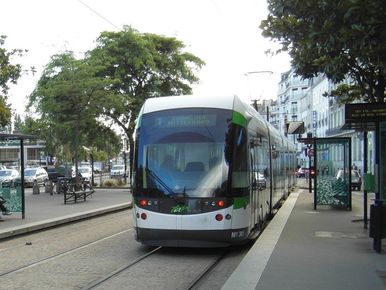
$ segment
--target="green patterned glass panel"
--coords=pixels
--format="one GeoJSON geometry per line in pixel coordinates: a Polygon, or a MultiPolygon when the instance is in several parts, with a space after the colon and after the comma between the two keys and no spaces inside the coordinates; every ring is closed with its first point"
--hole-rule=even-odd
{"type": "Polygon", "coordinates": [[[351,207],[351,201],[350,178],[348,173],[350,172],[350,148],[351,144],[348,138],[316,138],[316,170],[317,174],[316,181],[316,205],[334,205],[351,207]]]}
{"type": "Polygon", "coordinates": [[[9,211],[14,212],[22,212],[22,205],[21,190],[20,186],[15,187],[17,188],[12,187],[8,187],[0,188],[0,196],[1,196],[6,200],[6,204],[5,205],[9,211]]]}

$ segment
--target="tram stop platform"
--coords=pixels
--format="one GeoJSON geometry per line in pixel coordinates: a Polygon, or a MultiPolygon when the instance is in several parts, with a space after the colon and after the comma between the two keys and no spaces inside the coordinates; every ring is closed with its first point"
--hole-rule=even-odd
{"type": "MultiPolygon", "coordinates": [[[[347,289],[352,290],[361,289],[386,289],[386,239],[382,240],[382,250],[380,254],[373,250],[373,239],[369,238],[369,229],[365,229],[363,222],[363,192],[353,192],[352,211],[320,206],[314,211],[313,206],[313,193],[309,193],[307,180],[299,178],[298,186],[291,194],[236,269],[219,289],[255,289],[264,290],[281,289],[312,290],[325,289],[347,289]]],[[[131,207],[131,195],[128,188],[118,189],[97,189],[90,199],[74,204],[64,204],[63,195],[42,193],[35,195],[27,193],[25,197],[26,205],[25,219],[21,219],[21,214],[15,213],[10,216],[3,216],[4,221],[0,223],[0,240],[9,237],[101,214],[124,209],[131,207]]]]}
{"type": "Polygon", "coordinates": [[[0,243],[1,239],[42,229],[90,217],[120,210],[126,209],[131,207],[131,194],[129,188],[109,189],[95,188],[95,192],[84,201],[80,201],[76,203],[72,203],[64,204],[64,198],[63,194],[55,194],[44,193],[44,189],[40,194],[33,194],[32,190],[27,190],[25,194],[25,218],[22,219],[22,213],[15,213],[4,216],[0,214],[2,221],[0,221],[0,243]]]}
{"type": "Polygon", "coordinates": [[[236,269],[228,279],[221,289],[225,290],[234,289],[252,289],[267,290],[278,289],[282,290],[289,289],[293,290],[344,289],[350,290],[361,289],[386,289],[386,239],[382,240],[382,250],[379,254],[373,248],[373,239],[369,237],[369,229],[364,229],[363,216],[363,192],[355,191],[352,195],[352,211],[328,206],[319,206],[314,210],[313,193],[309,193],[308,180],[299,178],[297,189],[291,194],[236,269]]]}

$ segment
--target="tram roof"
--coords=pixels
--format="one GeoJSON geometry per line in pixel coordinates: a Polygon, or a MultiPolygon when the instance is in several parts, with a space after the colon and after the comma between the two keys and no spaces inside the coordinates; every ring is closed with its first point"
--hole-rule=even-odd
{"type": "Polygon", "coordinates": [[[204,96],[186,95],[181,96],[171,96],[165,97],[151,98],[147,99],[144,105],[142,113],[150,113],[150,112],[166,110],[180,108],[215,108],[233,110],[235,109],[235,103],[239,103],[242,101],[236,96],[204,96]]]}

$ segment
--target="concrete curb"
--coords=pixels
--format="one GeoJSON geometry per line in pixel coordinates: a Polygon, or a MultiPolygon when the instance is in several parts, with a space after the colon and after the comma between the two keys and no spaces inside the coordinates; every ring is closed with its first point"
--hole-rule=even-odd
{"type": "Polygon", "coordinates": [[[122,210],[127,209],[132,207],[132,203],[129,202],[106,207],[87,211],[55,218],[48,219],[43,221],[35,222],[24,225],[17,226],[4,230],[0,230],[0,240],[6,238],[13,236],[29,233],[39,230],[48,228],[53,227],[67,223],[84,219],[104,214],[122,210]]]}

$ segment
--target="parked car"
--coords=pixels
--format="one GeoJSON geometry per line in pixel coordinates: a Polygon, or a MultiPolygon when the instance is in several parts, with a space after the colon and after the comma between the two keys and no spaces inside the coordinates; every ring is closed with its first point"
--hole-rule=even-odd
{"type": "Polygon", "coordinates": [[[91,167],[87,166],[85,167],[79,167],[78,170],[79,173],[82,177],[83,178],[87,181],[91,181],[92,177],[92,171],[91,167]]]}
{"type": "MultiPolygon", "coordinates": [[[[362,183],[362,179],[358,171],[356,170],[351,170],[351,189],[354,190],[358,190],[358,192],[361,188],[362,183]]],[[[336,177],[337,180],[345,180],[346,177],[348,180],[348,175],[347,173],[345,177],[344,170],[338,170],[336,177]]]]}
{"type": "Polygon", "coordinates": [[[102,173],[103,171],[103,164],[100,162],[94,162],[94,166],[93,164],[94,169],[94,173],[102,173]]]}
{"type": "MultiPolygon", "coordinates": [[[[28,168],[24,169],[24,186],[32,186],[35,184],[40,185],[44,185],[47,183],[49,179],[47,171],[42,167],[35,167],[31,168],[28,168]]],[[[19,173],[19,175],[15,180],[15,182],[20,184],[21,182],[21,176],[19,173]]]]}
{"type": "MultiPolygon", "coordinates": [[[[297,172],[297,177],[307,177],[309,176],[309,172],[310,172],[309,168],[299,168],[297,172]]],[[[314,178],[315,176],[315,172],[314,167],[311,167],[311,177],[314,178]]]]}
{"type": "Polygon", "coordinates": [[[296,174],[298,178],[303,177],[305,177],[305,172],[304,168],[299,168],[296,174]]]}
{"type": "Polygon", "coordinates": [[[118,177],[124,177],[125,173],[125,166],[122,164],[118,164],[120,165],[113,165],[113,166],[110,172],[110,176],[111,178],[118,177]]]}
{"type": "Polygon", "coordinates": [[[0,171],[0,182],[2,185],[2,187],[13,187],[15,182],[16,177],[20,174],[19,173],[16,169],[3,169],[1,170],[0,171]]]}
{"type": "Polygon", "coordinates": [[[53,166],[51,167],[49,167],[45,168],[47,172],[49,180],[53,182],[57,182],[58,178],[60,178],[65,177],[65,173],[64,175],[65,170],[64,166],[55,167],[53,166]]]}

